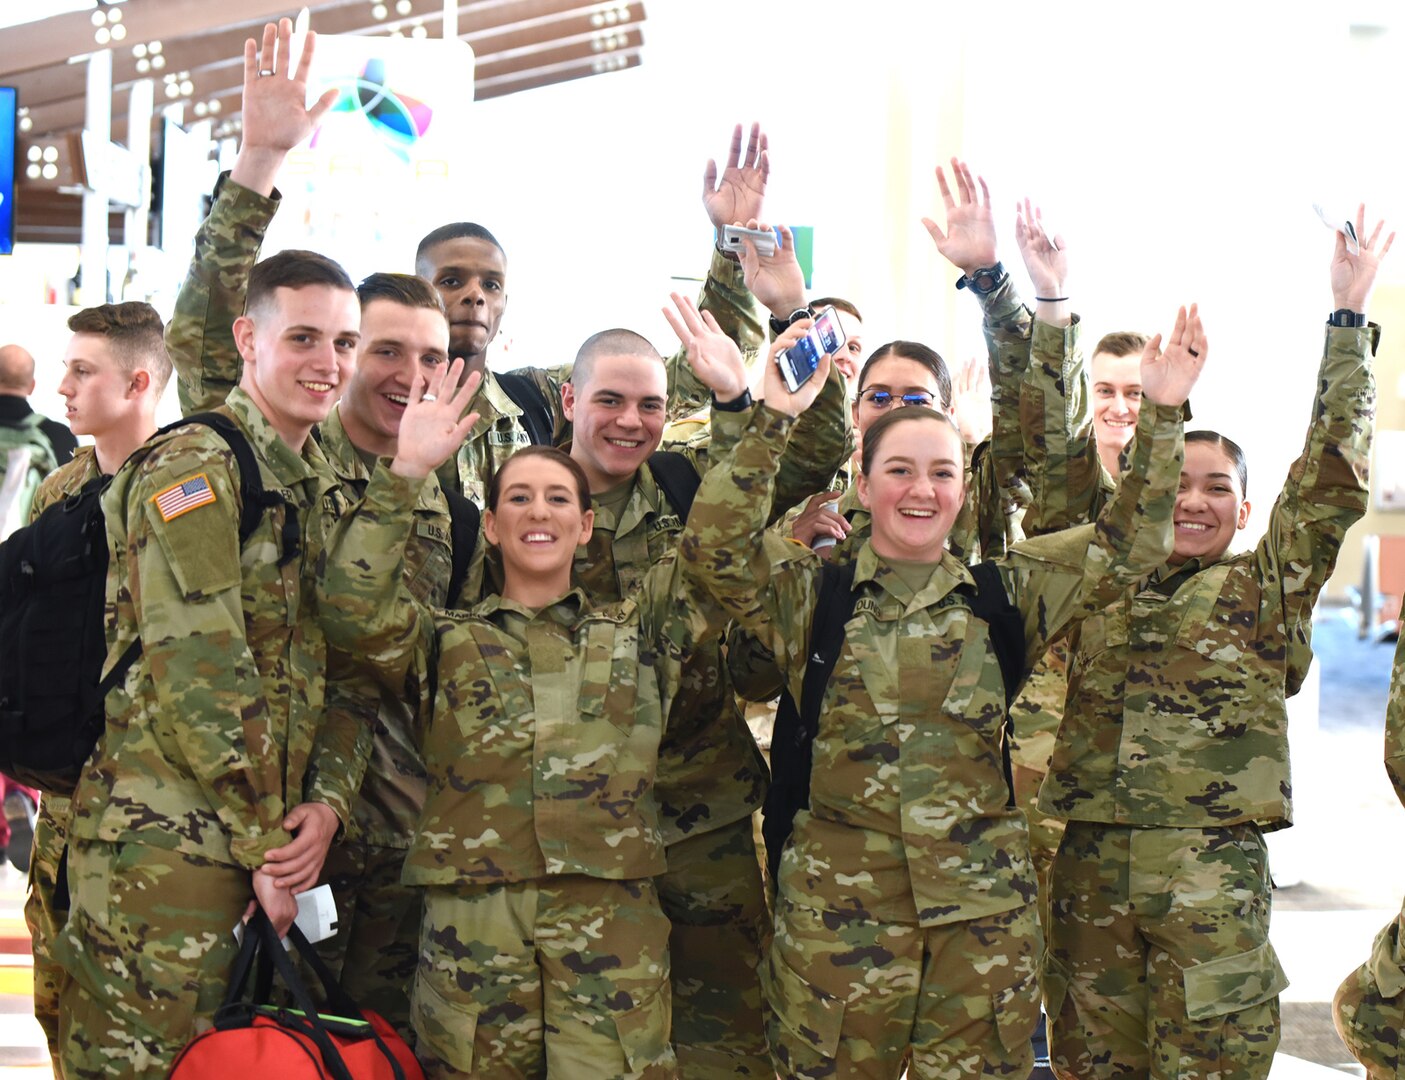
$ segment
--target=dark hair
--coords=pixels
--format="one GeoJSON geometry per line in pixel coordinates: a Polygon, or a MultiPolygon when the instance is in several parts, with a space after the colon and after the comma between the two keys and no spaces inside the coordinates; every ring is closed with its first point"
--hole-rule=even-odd
{"type": "Polygon", "coordinates": [[[1149,340],[1148,335],[1135,331],[1116,331],[1104,335],[1098,342],[1091,355],[1102,353],[1115,357],[1123,357],[1131,355],[1138,355],[1143,351],[1149,340]]]}
{"type": "Polygon", "coordinates": [[[621,328],[613,328],[593,334],[579,347],[569,379],[578,392],[588,381],[596,360],[607,355],[638,357],[663,362],[660,354],[649,340],[634,331],[621,328]]]}
{"type": "Polygon", "coordinates": [[[951,377],[945,362],[935,350],[918,342],[897,340],[879,347],[866,361],[859,375],[857,393],[863,392],[870,371],[875,364],[891,356],[912,360],[927,368],[933,375],[938,385],[940,398],[943,408],[950,408],[952,390],[951,377]]]}
{"type": "Polygon", "coordinates": [[[486,491],[485,503],[488,510],[495,512],[497,507],[507,469],[519,461],[528,458],[543,458],[561,465],[569,470],[575,482],[581,512],[591,509],[591,499],[588,480],[582,467],[566,453],[556,448],[542,445],[529,445],[515,452],[494,472],[486,491]]]}
{"type": "Polygon", "coordinates": [[[171,375],[172,366],[163,338],[164,328],[160,316],[150,304],[138,301],[129,301],[116,304],[105,304],[81,310],[68,319],[68,328],[76,334],[90,334],[104,337],[108,341],[112,357],[123,370],[130,372],[143,365],[148,369],[153,386],[159,395],[171,375]]]}
{"type": "Polygon", "coordinates": [[[409,274],[377,272],[369,275],[356,287],[357,296],[363,309],[376,300],[385,300],[407,307],[433,310],[448,317],[440,294],[424,278],[409,274]]]}
{"type": "Polygon", "coordinates": [[[1191,443],[1204,443],[1219,449],[1229,459],[1233,466],[1240,484],[1242,498],[1247,495],[1247,458],[1242,448],[1232,440],[1215,431],[1204,429],[1185,432],[1184,441],[1187,445],[1191,443]]]}
{"type": "Polygon", "coordinates": [[[823,297],[811,301],[810,307],[817,312],[831,306],[850,315],[862,323],[863,317],[858,308],[852,302],[836,297],[823,297]]]}
{"type": "Polygon", "coordinates": [[[959,445],[961,445],[961,435],[956,423],[948,413],[921,406],[909,406],[884,413],[869,426],[863,437],[862,443],[861,472],[868,476],[880,445],[889,429],[904,421],[934,420],[944,424],[955,434],[959,445]]]}
{"type": "Polygon", "coordinates": [[[431,276],[433,268],[429,263],[428,254],[434,247],[451,240],[467,238],[486,241],[495,247],[506,257],[505,250],[491,232],[482,226],[471,222],[456,222],[440,226],[424,236],[417,247],[415,258],[415,266],[420,275],[426,278],[431,276]]]}
{"type": "Polygon", "coordinates": [[[325,286],[350,292],[355,291],[351,280],[339,263],[319,253],[289,248],[255,264],[250,274],[244,311],[248,315],[270,302],[278,288],[300,289],[315,286],[325,286]]]}

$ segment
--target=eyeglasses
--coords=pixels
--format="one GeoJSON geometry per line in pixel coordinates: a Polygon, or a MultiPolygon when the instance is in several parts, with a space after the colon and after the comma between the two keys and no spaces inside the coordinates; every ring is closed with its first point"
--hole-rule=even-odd
{"type": "Polygon", "coordinates": [[[862,392],[859,396],[873,408],[877,410],[885,410],[892,406],[900,407],[913,406],[932,407],[934,400],[934,395],[924,392],[916,392],[908,393],[898,396],[884,390],[869,389],[862,392]]]}

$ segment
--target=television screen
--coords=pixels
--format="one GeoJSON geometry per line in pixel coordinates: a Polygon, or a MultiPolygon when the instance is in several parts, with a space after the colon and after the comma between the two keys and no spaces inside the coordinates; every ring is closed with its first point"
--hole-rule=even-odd
{"type": "Polygon", "coordinates": [[[16,135],[17,127],[17,90],[12,87],[0,87],[0,254],[8,255],[13,252],[15,232],[16,135]]]}

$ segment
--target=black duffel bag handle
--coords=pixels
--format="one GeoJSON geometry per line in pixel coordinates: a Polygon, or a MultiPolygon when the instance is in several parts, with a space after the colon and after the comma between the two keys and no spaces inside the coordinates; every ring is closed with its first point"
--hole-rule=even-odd
{"type": "MultiPolygon", "coordinates": [[[[309,1037],[315,1044],[334,1080],[354,1080],[335,1044],[323,1015],[362,1018],[361,1008],[345,993],[296,923],[289,928],[287,940],[322,983],[327,1005],[319,1010],[298,973],[266,913],[258,906],[245,926],[244,939],[232,969],[226,997],[213,1018],[216,1030],[248,1026],[261,1006],[269,1005],[274,970],[288,989],[302,1016],[278,1009],[273,1017],[282,1025],[309,1037]],[[246,986],[257,961],[254,1000],[244,1001],[246,986]]],[[[365,1037],[372,1038],[391,1067],[395,1080],[406,1080],[403,1068],[374,1027],[367,1021],[365,1037]]]]}

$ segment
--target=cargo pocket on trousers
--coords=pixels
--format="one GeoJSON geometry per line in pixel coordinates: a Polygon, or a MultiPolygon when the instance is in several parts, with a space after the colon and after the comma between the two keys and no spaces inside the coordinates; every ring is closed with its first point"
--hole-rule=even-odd
{"type": "Polygon", "coordinates": [[[1255,949],[1186,968],[1182,973],[1188,1019],[1200,1021],[1207,1020],[1261,1004],[1277,996],[1289,982],[1270,943],[1266,942],[1255,949]]]}
{"type": "Polygon", "coordinates": [[[1051,952],[1046,950],[1043,963],[1042,986],[1045,1013],[1051,1019],[1057,1017],[1063,1009],[1069,986],[1070,979],[1066,969],[1054,958],[1051,952]]]}
{"type": "Polygon", "coordinates": [[[638,1073],[651,1066],[673,1064],[673,1052],[669,1037],[672,1006],[670,986],[666,983],[659,991],[628,1010],[618,1014],[614,1018],[618,1038],[631,1071],[638,1073]]]}
{"type": "Polygon", "coordinates": [[[996,992],[991,996],[995,1025],[999,1041],[1006,1051],[1013,1054],[1028,1046],[1037,1026],[1040,1010],[1040,996],[1037,978],[1031,977],[1024,982],[996,992]]]}
{"type": "Polygon", "coordinates": [[[53,945],[53,956],[100,1009],[147,1037],[180,1046],[194,1034],[194,1018],[199,1000],[199,987],[189,972],[127,948],[113,931],[80,909],[74,911],[53,945]]]}
{"type": "Polygon", "coordinates": [[[790,1033],[827,1058],[835,1057],[842,1030],[844,1002],[810,983],[803,975],[788,964],[774,945],[762,967],[764,992],[776,1018],[790,1033]]]}
{"type": "Polygon", "coordinates": [[[415,977],[411,993],[411,1023],[418,1040],[417,1047],[420,1053],[428,1052],[454,1068],[464,1072],[472,1072],[477,1018],[477,1010],[466,1002],[455,1002],[445,997],[431,985],[422,969],[415,977]]]}

